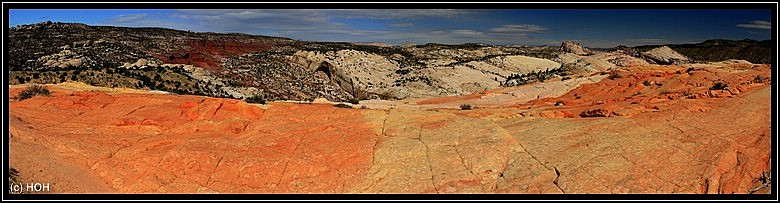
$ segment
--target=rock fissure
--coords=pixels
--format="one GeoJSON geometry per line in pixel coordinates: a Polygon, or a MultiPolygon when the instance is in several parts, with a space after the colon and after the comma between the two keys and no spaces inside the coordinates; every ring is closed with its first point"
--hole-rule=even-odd
{"type": "Polygon", "coordinates": [[[435,183],[434,179],[435,173],[434,175],[433,168],[431,162],[430,153],[430,149],[427,143],[425,143],[422,139],[422,126],[420,126],[418,132],[418,136],[417,140],[423,144],[425,146],[426,150],[426,160],[428,164],[430,174],[431,178],[430,177],[432,187],[434,188],[437,193],[439,193],[439,190],[436,184],[435,183]]]}
{"type": "Polygon", "coordinates": [[[556,177],[553,181],[553,183],[562,193],[566,194],[566,192],[560,187],[559,182],[559,178],[561,175],[560,171],[556,168],[558,167],[553,167],[555,174],[556,172],[556,177]]]}
{"type": "Polygon", "coordinates": [[[204,187],[208,187],[208,186],[211,182],[213,176],[216,172],[224,157],[224,155],[221,155],[216,164],[204,186],[204,187]]]}
{"type": "Polygon", "coordinates": [[[381,133],[383,134],[381,135],[386,137],[386,131],[385,133],[386,128],[386,124],[388,119],[390,116],[391,109],[390,111],[389,109],[385,111],[386,113],[385,117],[382,124],[382,130],[381,133]]]}
{"type": "Polygon", "coordinates": [[[143,108],[147,106],[143,105],[139,107],[134,109],[126,114],[124,115],[127,116],[137,111],[138,110],[142,109],[143,108]]]}
{"type": "Polygon", "coordinates": [[[216,115],[222,107],[223,107],[224,103],[219,103],[218,107],[216,108],[214,112],[211,116],[211,119],[214,119],[214,115],[215,117],[216,115]]]}

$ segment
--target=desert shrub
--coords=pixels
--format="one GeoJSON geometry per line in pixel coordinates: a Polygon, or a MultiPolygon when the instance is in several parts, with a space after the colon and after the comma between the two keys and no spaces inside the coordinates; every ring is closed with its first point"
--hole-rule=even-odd
{"type": "Polygon", "coordinates": [[[360,101],[356,98],[351,98],[353,99],[349,99],[348,102],[352,104],[359,104],[360,101]]]}
{"type": "Polygon", "coordinates": [[[723,90],[727,88],[729,86],[725,83],[721,82],[715,82],[712,87],[708,88],[711,90],[723,90]]]}
{"type": "Polygon", "coordinates": [[[342,103],[337,103],[339,104],[334,105],[335,107],[342,108],[352,108],[352,106],[342,103]]]}
{"type": "Polygon", "coordinates": [[[622,78],[622,76],[621,75],[617,73],[612,73],[614,74],[611,74],[607,77],[612,80],[620,78],[622,78]]]}
{"type": "Polygon", "coordinates": [[[645,80],[645,82],[644,80],[642,84],[645,86],[650,86],[651,84],[652,83],[648,80],[645,80]]]}
{"type": "Polygon", "coordinates": [[[759,75],[756,75],[753,80],[753,82],[758,83],[763,83],[765,79],[765,78],[759,75]]]}
{"type": "Polygon", "coordinates": [[[472,106],[468,104],[461,104],[460,107],[461,110],[468,110],[472,109],[472,106]]]}
{"type": "Polygon", "coordinates": [[[28,87],[28,88],[20,92],[16,97],[19,101],[31,98],[35,96],[41,95],[42,96],[50,96],[50,91],[41,85],[34,84],[29,86],[28,87]]]}
{"type": "Polygon", "coordinates": [[[750,190],[750,191],[747,193],[752,194],[766,187],[770,187],[772,183],[771,176],[771,171],[763,171],[759,176],[759,177],[754,178],[752,182],[755,183],[760,183],[762,184],[755,188],[750,190]]]}
{"type": "Polygon", "coordinates": [[[246,98],[245,101],[249,103],[255,103],[262,104],[266,104],[266,99],[264,94],[258,94],[251,97],[246,98]]]}

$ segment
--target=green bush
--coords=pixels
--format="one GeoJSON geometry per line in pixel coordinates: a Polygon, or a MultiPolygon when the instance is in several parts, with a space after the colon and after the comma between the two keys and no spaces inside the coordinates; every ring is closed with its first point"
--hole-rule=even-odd
{"type": "Polygon", "coordinates": [[[246,102],[251,103],[266,104],[265,94],[259,94],[245,99],[246,102]]]}
{"type": "Polygon", "coordinates": [[[31,98],[35,96],[41,95],[42,96],[50,96],[51,94],[49,90],[44,87],[40,85],[35,84],[31,84],[33,85],[28,86],[28,88],[20,92],[16,97],[19,101],[31,98]]]}
{"type": "Polygon", "coordinates": [[[461,110],[468,110],[472,109],[472,106],[468,104],[461,104],[460,106],[461,110]]]}

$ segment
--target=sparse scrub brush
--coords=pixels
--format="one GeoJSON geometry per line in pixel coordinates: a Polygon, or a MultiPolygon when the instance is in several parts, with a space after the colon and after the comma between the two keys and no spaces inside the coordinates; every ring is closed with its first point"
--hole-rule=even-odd
{"type": "Polygon", "coordinates": [[[715,82],[711,88],[710,86],[710,90],[723,90],[727,88],[729,86],[725,83],[721,82],[715,82]]]}
{"type": "Polygon", "coordinates": [[[266,104],[265,94],[259,94],[245,99],[246,102],[251,103],[266,104]]]}
{"type": "Polygon", "coordinates": [[[468,104],[463,104],[461,105],[460,106],[461,110],[468,110],[472,109],[472,106],[468,104]]]}
{"type": "Polygon", "coordinates": [[[763,83],[765,79],[765,78],[759,75],[756,75],[753,80],[753,82],[758,83],[763,83]]]}
{"type": "Polygon", "coordinates": [[[49,90],[42,86],[40,85],[34,84],[29,86],[28,87],[28,88],[20,92],[16,97],[19,101],[31,98],[35,96],[41,95],[42,96],[50,96],[51,94],[49,90]]]}
{"type": "Polygon", "coordinates": [[[340,103],[333,106],[336,106],[334,107],[345,108],[352,108],[352,106],[342,103],[340,103]]]}

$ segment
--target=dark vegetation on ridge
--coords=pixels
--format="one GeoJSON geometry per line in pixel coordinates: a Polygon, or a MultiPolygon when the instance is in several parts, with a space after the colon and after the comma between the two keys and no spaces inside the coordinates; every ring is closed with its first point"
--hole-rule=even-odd
{"type": "MultiPolygon", "coordinates": [[[[738,59],[750,61],[752,63],[758,63],[767,64],[771,63],[772,57],[772,49],[774,46],[770,40],[757,41],[748,39],[742,40],[736,40],[713,39],[694,44],[667,44],[667,46],[680,53],[698,62],[713,62],[731,59],[738,59]]],[[[640,46],[634,47],[640,52],[647,51],[664,45],[648,45],[644,46],[640,46]]]]}
{"type": "MultiPolygon", "coordinates": [[[[377,46],[344,42],[320,42],[300,41],[286,38],[233,33],[203,33],[162,28],[135,28],[104,26],[92,26],[76,23],[43,22],[35,24],[15,26],[9,30],[9,58],[7,67],[9,84],[79,82],[96,86],[159,90],[179,94],[187,94],[246,99],[258,95],[263,95],[262,101],[285,100],[303,100],[319,98],[356,104],[361,100],[376,98],[395,99],[399,97],[386,91],[370,92],[363,87],[355,87],[350,80],[353,75],[342,74],[340,83],[330,76],[318,76],[312,68],[292,62],[293,54],[303,51],[309,51],[321,54],[347,50],[378,55],[397,65],[397,69],[381,77],[390,77],[395,80],[378,89],[403,86],[411,84],[440,89],[441,79],[426,74],[426,69],[447,66],[462,66],[474,68],[469,62],[487,62],[499,57],[518,55],[555,60],[561,52],[557,47],[547,46],[539,47],[499,46],[476,43],[469,43],[452,45],[432,43],[420,45],[390,46],[377,46]],[[430,61],[435,61],[440,59],[451,61],[444,64],[431,65],[430,61]],[[481,54],[463,54],[490,49],[495,51],[481,54]]],[[[667,45],[673,49],[697,61],[718,61],[728,59],[742,59],[757,63],[770,63],[772,50],[769,41],[737,40],[709,40],[699,44],[667,45]]],[[[521,74],[503,75],[494,78],[501,86],[508,87],[540,82],[559,77],[566,81],[578,69],[570,64],[564,64],[558,68],[521,74]]],[[[658,45],[632,47],[619,46],[613,49],[621,49],[630,55],[658,47],[658,45]]]]}

